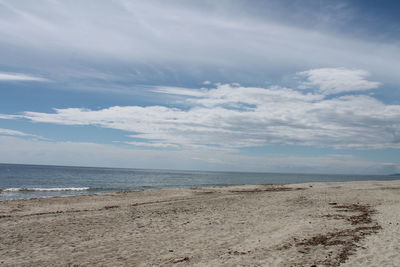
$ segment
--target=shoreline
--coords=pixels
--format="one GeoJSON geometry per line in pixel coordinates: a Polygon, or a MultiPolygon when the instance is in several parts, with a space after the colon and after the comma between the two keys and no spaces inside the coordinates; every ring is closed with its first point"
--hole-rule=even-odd
{"type": "MultiPolygon", "coordinates": [[[[372,182],[383,182],[400,181],[400,178],[396,179],[390,180],[365,180],[343,181],[335,181],[313,182],[285,183],[279,184],[270,183],[266,184],[231,184],[196,186],[169,187],[158,187],[142,189],[120,189],[116,191],[109,191],[93,193],[87,193],[64,195],[48,196],[32,197],[24,198],[6,199],[0,200],[0,202],[26,200],[32,200],[50,198],[64,198],[84,196],[89,196],[102,195],[134,192],[138,192],[154,190],[166,190],[189,189],[199,189],[216,188],[220,188],[242,186],[292,186],[296,185],[319,184],[344,183],[350,183],[357,182],[355,183],[372,182]]],[[[59,190],[54,190],[50,187],[47,187],[42,190],[36,190],[42,192],[60,192],[66,191],[68,192],[75,191],[82,192],[95,190],[88,187],[88,189],[84,190],[65,190],[63,187],[59,190]]],[[[0,195],[4,190],[5,189],[0,189],[0,195]]],[[[27,192],[36,191],[28,189],[27,192]]],[[[16,190],[16,192],[21,191],[25,191],[23,190],[16,190]]]]}
{"type": "Polygon", "coordinates": [[[60,197],[8,200],[0,201],[0,238],[5,241],[0,244],[0,265],[5,266],[133,266],[159,265],[164,266],[230,266],[234,265],[257,266],[370,266],[376,265],[391,266],[400,265],[398,253],[400,237],[399,215],[392,212],[400,209],[400,180],[386,181],[370,181],[305,183],[281,185],[242,185],[215,187],[151,189],[60,197]]]}

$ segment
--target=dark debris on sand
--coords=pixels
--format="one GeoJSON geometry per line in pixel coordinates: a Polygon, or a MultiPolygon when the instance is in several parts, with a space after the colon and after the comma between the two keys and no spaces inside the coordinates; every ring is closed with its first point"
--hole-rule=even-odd
{"type": "Polygon", "coordinates": [[[294,239],[294,243],[290,244],[286,244],[280,248],[283,249],[287,249],[294,246],[297,248],[298,252],[305,256],[313,250],[318,248],[321,250],[321,254],[324,254],[325,258],[309,263],[312,266],[338,266],[346,261],[360,246],[357,244],[367,236],[378,232],[381,228],[381,226],[373,220],[372,215],[376,212],[370,205],[363,205],[358,203],[352,204],[337,205],[337,203],[328,203],[340,213],[324,215],[326,217],[336,219],[343,219],[350,223],[350,227],[347,229],[323,233],[313,236],[313,237],[301,240],[294,239]]]}
{"type": "Polygon", "coordinates": [[[295,188],[280,186],[276,186],[272,187],[258,188],[253,189],[249,189],[233,190],[229,190],[229,192],[234,193],[248,193],[267,192],[275,192],[290,191],[303,190],[306,188],[295,188]]]}

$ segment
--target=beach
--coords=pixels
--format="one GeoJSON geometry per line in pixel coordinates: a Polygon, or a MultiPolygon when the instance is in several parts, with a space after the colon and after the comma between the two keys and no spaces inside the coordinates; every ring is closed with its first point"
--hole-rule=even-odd
{"type": "Polygon", "coordinates": [[[176,189],[163,189],[74,196],[4,201],[0,202],[0,266],[7,266],[400,266],[400,180],[392,181],[371,181],[293,184],[285,185],[249,185],[176,189]]]}

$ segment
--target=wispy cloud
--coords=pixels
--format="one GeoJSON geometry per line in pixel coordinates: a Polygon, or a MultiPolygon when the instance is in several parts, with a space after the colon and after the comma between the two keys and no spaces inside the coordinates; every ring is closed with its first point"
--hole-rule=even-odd
{"type": "Polygon", "coordinates": [[[20,115],[12,115],[0,114],[0,119],[15,119],[20,118],[20,115]]]}
{"type": "Polygon", "coordinates": [[[164,143],[160,143],[150,142],[152,143],[146,142],[136,142],[130,141],[132,142],[124,142],[126,143],[134,146],[143,147],[161,148],[177,148],[180,146],[173,144],[164,143]]]}
{"type": "Polygon", "coordinates": [[[159,93],[168,94],[179,95],[195,97],[204,97],[206,91],[205,89],[201,90],[195,89],[189,89],[180,87],[162,86],[153,86],[149,88],[151,89],[151,91],[159,93]]]}
{"type": "Polygon", "coordinates": [[[30,134],[16,130],[1,128],[0,129],[0,135],[18,136],[23,137],[32,137],[41,138],[41,137],[36,135],[30,134]]]}
{"type": "MultiPolygon", "coordinates": [[[[400,148],[400,106],[385,104],[365,94],[340,95],[327,98],[325,94],[328,89],[310,93],[300,90],[275,86],[264,88],[225,84],[221,84],[214,88],[197,90],[171,87],[157,88],[158,92],[166,94],[181,94],[191,106],[185,109],[162,106],[118,106],[97,110],[77,108],[54,109],[55,113],[27,112],[17,116],[36,122],[70,125],[93,125],[132,132],[134,137],[146,140],[149,146],[180,146],[207,145],[217,147],[234,149],[255,146],[278,145],[296,145],[320,147],[370,149],[393,148],[400,148]]],[[[335,83],[328,88],[340,92],[347,92],[352,84],[369,84],[372,88],[378,84],[360,79],[353,83],[350,77],[350,82],[335,83]]],[[[355,70],[356,74],[361,73],[355,70]]]]}
{"type": "MultiPolygon", "coordinates": [[[[200,3],[196,1],[131,1],[117,0],[108,2],[98,1],[86,1],[78,5],[71,1],[40,1],[40,10],[37,3],[3,0],[0,5],[0,9],[5,15],[0,17],[0,57],[14,67],[16,63],[30,69],[44,69],[54,75],[59,73],[84,72],[90,70],[101,73],[105,70],[111,75],[141,84],[172,84],[177,81],[181,84],[189,80],[199,82],[206,80],[230,82],[252,82],[263,83],[268,77],[286,72],[312,68],[345,66],[351,68],[368,69],[381,78],[400,83],[399,73],[400,49],[397,44],[377,42],[376,38],[358,40],[337,32],[319,31],[318,28],[300,27],[298,23],[283,23],[278,17],[288,17],[283,13],[279,16],[273,16],[272,8],[266,3],[258,10],[259,3],[252,5],[251,10],[240,1],[207,1],[200,3]],[[270,12],[264,17],[261,12],[270,12]]],[[[342,17],[332,17],[324,13],[319,19],[335,19],[331,24],[342,21],[342,17]]],[[[68,79],[80,79],[74,74],[68,79]]],[[[336,14],[344,14],[343,10],[336,14]]]]}
{"type": "Polygon", "coordinates": [[[0,72],[0,82],[3,81],[29,81],[42,82],[49,81],[49,80],[44,78],[30,75],[19,73],[5,73],[0,72]]]}

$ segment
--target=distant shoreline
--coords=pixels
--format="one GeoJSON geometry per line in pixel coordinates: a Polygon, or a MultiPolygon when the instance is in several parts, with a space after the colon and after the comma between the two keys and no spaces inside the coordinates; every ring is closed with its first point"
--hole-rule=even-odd
{"type": "Polygon", "coordinates": [[[2,165],[12,165],[16,166],[21,165],[21,166],[44,167],[50,167],[71,168],[94,169],[112,169],[131,170],[135,170],[144,171],[149,170],[170,172],[196,172],[203,173],[201,172],[220,173],[243,173],[266,174],[291,174],[314,175],[330,175],[361,176],[385,176],[400,175],[400,174],[371,174],[365,173],[367,174],[353,173],[326,173],[304,172],[289,172],[267,171],[255,171],[247,170],[239,171],[217,170],[181,169],[157,168],[156,169],[135,167],[130,167],[94,166],[65,165],[59,165],[37,164],[10,163],[0,163],[0,167],[2,165]]]}

